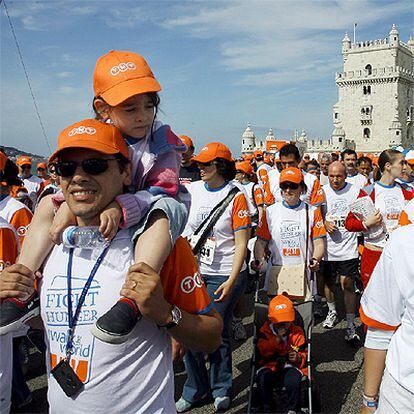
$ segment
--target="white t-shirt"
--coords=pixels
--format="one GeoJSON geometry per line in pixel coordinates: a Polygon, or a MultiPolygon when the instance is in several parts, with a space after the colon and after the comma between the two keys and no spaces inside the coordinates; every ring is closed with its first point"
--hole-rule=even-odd
{"type": "Polygon", "coordinates": [[[346,183],[344,187],[338,191],[334,190],[329,184],[324,186],[323,190],[325,194],[326,202],[326,220],[334,222],[339,229],[331,233],[327,233],[327,242],[324,259],[330,261],[342,261],[358,258],[358,243],[357,238],[358,234],[355,232],[350,232],[345,229],[345,222],[350,210],[349,206],[353,202],[357,200],[360,191],[358,187],[348,183],[346,183]]]}
{"type": "Polygon", "coordinates": [[[390,374],[401,386],[414,393],[414,359],[412,355],[414,332],[414,256],[413,251],[414,225],[409,225],[394,231],[384,249],[361,299],[362,312],[361,317],[364,323],[371,327],[384,329],[383,324],[397,328],[395,333],[392,337],[388,350],[386,360],[386,366],[390,374]]]}
{"type": "Polygon", "coordinates": [[[32,175],[28,178],[22,179],[24,186],[28,191],[29,196],[33,203],[33,210],[35,207],[37,202],[37,198],[40,194],[41,186],[43,182],[43,180],[35,175],[32,175]]]}
{"type": "Polygon", "coordinates": [[[271,253],[271,263],[274,265],[296,265],[305,262],[306,250],[306,232],[309,237],[308,248],[308,262],[312,256],[313,246],[312,240],[326,236],[326,231],[323,222],[320,207],[308,206],[309,222],[308,232],[306,230],[306,204],[302,201],[296,206],[290,206],[283,202],[274,204],[267,208],[255,234],[260,238],[269,242],[269,250],[271,253]]]}
{"type": "Polygon", "coordinates": [[[329,184],[329,177],[322,172],[321,173],[320,178],[320,182],[321,186],[325,186],[325,185],[329,184]]]}
{"type": "MultiPolygon", "coordinates": [[[[323,196],[323,192],[320,183],[318,179],[315,175],[302,171],[304,177],[304,181],[307,187],[306,193],[301,195],[300,198],[303,201],[309,204],[317,206],[322,204],[324,200],[323,196]]],[[[264,188],[266,193],[269,188],[274,200],[271,202],[279,202],[283,201],[279,184],[280,172],[276,169],[272,169],[268,175],[269,182],[269,186],[264,188]]],[[[265,200],[267,204],[272,204],[268,202],[269,198],[267,194],[265,194],[265,200]]]]}
{"type": "MultiPolygon", "coordinates": [[[[155,323],[145,318],[139,321],[127,342],[117,345],[101,342],[90,333],[91,325],[119,299],[119,292],[125,280],[129,266],[134,262],[132,246],[128,230],[120,230],[114,240],[92,282],[81,310],[74,337],[75,353],[71,359],[76,373],[84,383],[84,389],[73,398],[67,397],[50,372],[51,366],[55,366],[65,355],[65,350],[68,325],[67,302],[67,277],[68,249],[62,246],[55,246],[45,265],[40,287],[41,315],[44,324],[47,349],[46,356],[47,371],[49,379],[48,398],[52,413],[96,413],[105,412],[134,413],[175,413],[174,396],[174,376],[172,364],[171,340],[165,329],[158,328],[155,323]]],[[[75,249],[73,260],[72,277],[72,288],[74,300],[74,308],[95,262],[101,251],[93,250],[75,249]]],[[[179,274],[176,290],[181,284],[181,297],[192,297],[205,288],[199,278],[195,281],[195,273],[187,276],[179,274]],[[192,281],[192,289],[186,289],[185,280],[192,281]]],[[[183,257],[188,263],[196,260],[183,257]]],[[[175,261],[175,267],[181,265],[175,261]]]]}
{"type": "MultiPolygon", "coordinates": [[[[229,276],[232,269],[235,250],[235,233],[236,231],[251,227],[250,211],[248,206],[247,199],[243,190],[242,185],[231,182],[225,183],[222,187],[211,189],[201,180],[189,184],[187,188],[191,196],[191,206],[187,224],[183,234],[183,236],[188,238],[192,236],[201,223],[208,217],[212,209],[224,199],[232,188],[237,187],[243,191],[236,195],[227,207],[213,228],[212,233],[206,242],[211,244],[210,252],[212,252],[212,263],[209,264],[200,260],[200,272],[204,275],[218,275],[229,276]]],[[[245,269],[247,265],[244,264],[241,270],[245,269]]]]}
{"type": "Polygon", "coordinates": [[[347,176],[346,181],[347,182],[359,188],[359,190],[363,189],[368,183],[368,182],[367,178],[363,175],[359,173],[357,173],[351,176],[347,176]]]}
{"type": "MultiPolygon", "coordinates": [[[[402,189],[397,183],[392,186],[388,186],[384,185],[379,182],[374,182],[375,198],[375,206],[381,213],[388,234],[389,234],[398,227],[398,222],[401,214],[407,202],[404,196],[402,189]]],[[[370,238],[370,232],[364,233],[365,241],[383,248],[389,238],[385,238],[381,241],[377,243],[370,238]]]]}

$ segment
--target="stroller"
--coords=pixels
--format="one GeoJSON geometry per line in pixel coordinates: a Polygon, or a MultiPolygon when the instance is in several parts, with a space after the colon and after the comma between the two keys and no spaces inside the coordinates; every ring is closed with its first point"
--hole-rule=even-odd
{"type": "MultiPolygon", "coordinates": [[[[310,414],[320,412],[321,408],[319,391],[313,381],[312,352],[312,332],[314,325],[313,306],[314,308],[313,299],[307,301],[294,303],[295,311],[295,319],[294,324],[300,326],[304,331],[306,337],[308,354],[307,359],[308,377],[303,377],[302,384],[302,395],[301,410],[310,414]]],[[[258,356],[257,346],[259,329],[266,322],[268,315],[268,305],[271,299],[264,290],[259,290],[260,278],[259,272],[256,276],[255,304],[254,307],[253,350],[251,360],[251,372],[247,414],[252,413],[253,401],[253,396],[255,392],[255,385],[258,356]]],[[[313,291],[314,275],[311,274],[310,286],[311,292],[313,291]]]]}

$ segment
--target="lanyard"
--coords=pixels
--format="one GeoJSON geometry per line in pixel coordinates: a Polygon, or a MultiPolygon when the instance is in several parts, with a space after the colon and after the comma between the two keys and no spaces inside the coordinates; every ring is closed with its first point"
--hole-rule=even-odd
{"type": "Polygon", "coordinates": [[[68,334],[66,348],[66,359],[68,362],[73,352],[73,341],[74,333],[81,308],[85,300],[88,291],[93,279],[105,256],[108,250],[109,246],[108,244],[101,253],[96,262],[84,286],[75,311],[75,314],[73,314],[72,298],[72,288],[71,284],[72,278],[72,272],[73,254],[74,250],[72,247],[69,251],[69,256],[67,270],[67,279],[68,301],[68,334]]]}

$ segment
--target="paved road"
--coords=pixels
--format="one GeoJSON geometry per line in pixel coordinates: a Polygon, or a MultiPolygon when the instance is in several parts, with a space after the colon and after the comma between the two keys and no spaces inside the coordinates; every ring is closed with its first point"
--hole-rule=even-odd
{"type": "MultiPolygon", "coordinates": [[[[362,390],[362,348],[358,346],[352,346],[344,341],[346,323],[344,320],[330,331],[324,331],[320,323],[314,328],[313,343],[313,353],[316,371],[316,382],[320,388],[323,413],[334,413],[353,414],[358,412],[362,390]]],[[[250,374],[250,358],[252,350],[252,340],[251,336],[253,331],[252,316],[243,319],[249,335],[248,341],[240,343],[234,343],[234,356],[233,365],[234,391],[232,407],[227,413],[246,413],[248,389],[250,374]]],[[[46,379],[44,374],[44,365],[41,354],[32,350],[31,361],[27,374],[28,384],[33,393],[33,402],[23,409],[12,411],[23,413],[47,413],[46,390],[46,379]]],[[[176,399],[180,397],[185,376],[185,372],[176,372],[176,399]]],[[[212,403],[201,407],[190,410],[190,414],[206,414],[215,412],[212,403]]]]}

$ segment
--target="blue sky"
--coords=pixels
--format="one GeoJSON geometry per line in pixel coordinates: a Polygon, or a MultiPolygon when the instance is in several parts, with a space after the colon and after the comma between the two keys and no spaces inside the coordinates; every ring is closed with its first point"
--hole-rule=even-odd
{"type": "MultiPolygon", "coordinates": [[[[271,126],[281,140],[290,137],[294,129],[306,129],[310,137],[328,138],[332,130],[331,110],[338,97],[333,75],[342,68],[341,41],[346,30],[352,39],[353,22],[357,22],[357,40],[369,40],[386,37],[395,22],[404,43],[413,34],[414,8],[412,0],[390,1],[341,0],[337,1],[257,1],[253,0],[191,1],[42,1],[6,0],[20,45],[51,148],[55,148],[57,133],[68,125],[92,115],[92,73],[96,59],[111,49],[130,50],[140,53],[146,58],[162,86],[160,120],[171,125],[175,133],[193,136],[197,149],[207,142],[223,141],[238,155],[240,151],[240,138],[248,121],[258,137],[263,138],[271,126]]],[[[24,74],[4,11],[1,4],[1,143],[39,154],[50,155],[38,122],[24,74]]]]}

